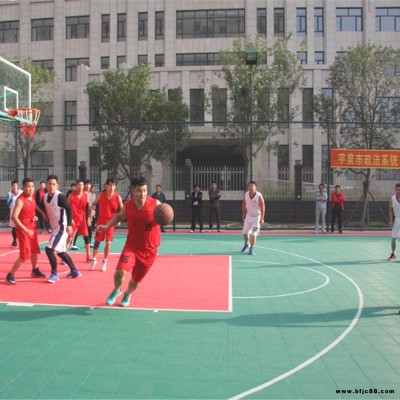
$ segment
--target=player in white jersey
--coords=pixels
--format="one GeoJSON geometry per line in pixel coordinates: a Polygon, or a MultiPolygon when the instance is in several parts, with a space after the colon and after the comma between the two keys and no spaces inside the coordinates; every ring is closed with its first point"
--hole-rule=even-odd
{"type": "Polygon", "coordinates": [[[388,259],[388,261],[394,261],[396,258],[396,254],[397,240],[400,236],[400,183],[396,183],[395,190],[396,194],[391,197],[389,207],[389,225],[392,227],[391,254],[388,259]]]}
{"type": "Polygon", "coordinates": [[[265,204],[264,199],[261,193],[257,191],[257,185],[255,181],[250,181],[248,185],[248,190],[245,194],[242,204],[242,219],[244,220],[244,224],[242,232],[244,237],[244,246],[241,251],[243,254],[248,249],[250,255],[254,255],[254,247],[256,242],[256,238],[260,231],[261,226],[264,224],[265,210],[265,204]]]}
{"type": "Polygon", "coordinates": [[[12,229],[12,234],[13,240],[11,246],[17,247],[17,237],[15,228],[15,224],[12,218],[13,211],[15,207],[16,201],[19,196],[22,192],[22,190],[20,190],[18,186],[18,182],[15,180],[11,182],[11,190],[8,192],[6,200],[7,204],[9,207],[9,225],[12,229]]]}
{"type": "Polygon", "coordinates": [[[51,267],[51,274],[47,282],[54,283],[59,280],[57,272],[57,261],[55,253],[60,257],[65,264],[69,267],[71,271],[67,276],[69,278],[75,278],[80,276],[81,274],[76,268],[71,258],[67,253],[67,247],[66,247],[68,235],[72,233],[72,211],[66,198],[58,189],[58,179],[56,175],[49,175],[46,182],[46,186],[48,191],[43,198],[40,207],[48,216],[48,223],[52,230],[51,236],[46,247],[46,251],[51,267]]]}

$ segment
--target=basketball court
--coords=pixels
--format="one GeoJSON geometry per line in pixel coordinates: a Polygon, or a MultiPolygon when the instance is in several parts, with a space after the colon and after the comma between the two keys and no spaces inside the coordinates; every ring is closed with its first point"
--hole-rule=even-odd
{"type": "MultiPolygon", "coordinates": [[[[240,253],[243,242],[239,232],[226,234],[164,234],[157,263],[132,297],[131,308],[121,308],[118,299],[114,307],[105,306],[105,300],[112,288],[113,271],[126,236],[117,233],[107,272],[90,271],[82,253],[70,253],[84,276],[74,280],[63,278],[56,284],[47,283],[44,279],[29,279],[29,265],[16,274],[17,286],[6,285],[4,278],[18,251],[8,245],[12,235],[5,231],[1,234],[0,293],[0,398],[125,398],[216,399],[233,398],[294,399],[398,398],[400,391],[400,363],[399,310],[400,264],[386,262],[390,245],[390,234],[372,234],[314,235],[302,233],[266,232],[259,237],[255,257],[240,253]],[[361,396],[354,390],[375,391],[361,396]]],[[[42,254],[39,267],[48,274],[48,266],[42,254]]],[[[40,235],[40,241],[45,242],[48,235],[40,235]]]]}

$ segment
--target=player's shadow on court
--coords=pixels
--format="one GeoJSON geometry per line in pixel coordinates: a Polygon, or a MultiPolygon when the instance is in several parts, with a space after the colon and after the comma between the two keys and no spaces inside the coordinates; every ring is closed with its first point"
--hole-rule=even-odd
{"type": "Polygon", "coordinates": [[[83,308],[73,307],[65,309],[43,310],[22,310],[4,311],[0,312],[0,321],[13,322],[23,322],[50,318],[54,317],[73,316],[84,317],[91,316],[90,310],[87,308],[83,308]]]}
{"type": "MultiPolygon", "coordinates": [[[[202,318],[177,320],[176,323],[185,325],[189,325],[223,323],[236,326],[273,327],[308,327],[312,328],[327,326],[320,324],[329,323],[329,327],[343,327],[348,326],[348,323],[352,321],[357,313],[357,309],[348,309],[319,314],[312,314],[292,312],[280,313],[249,314],[233,317],[227,316],[223,318],[202,318]],[[332,322],[343,322],[343,324],[337,325],[331,325],[332,322]]],[[[360,319],[373,318],[379,318],[397,315],[400,322],[400,313],[399,315],[400,306],[389,306],[387,307],[368,307],[363,309],[360,319]]]]}

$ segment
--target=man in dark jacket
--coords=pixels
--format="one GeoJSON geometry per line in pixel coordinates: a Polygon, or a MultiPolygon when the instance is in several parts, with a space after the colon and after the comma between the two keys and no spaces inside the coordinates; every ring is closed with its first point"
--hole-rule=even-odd
{"type": "Polygon", "coordinates": [[[209,207],[210,205],[209,212],[209,232],[211,232],[213,228],[213,215],[215,215],[217,226],[218,232],[220,232],[221,231],[220,226],[220,202],[219,202],[221,195],[221,193],[216,182],[214,180],[211,184],[211,187],[209,191],[208,190],[210,202],[209,207]]]}

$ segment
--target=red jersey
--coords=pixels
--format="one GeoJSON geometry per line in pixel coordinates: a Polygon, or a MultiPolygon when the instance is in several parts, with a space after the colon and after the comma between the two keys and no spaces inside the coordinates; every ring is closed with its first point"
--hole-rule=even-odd
{"type": "MultiPolygon", "coordinates": [[[[22,224],[27,228],[31,230],[35,230],[36,226],[36,222],[33,220],[36,215],[36,202],[33,196],[30,200],[23,192],[18,198],[18,199],[22,200],[23,204],[23,206],[21,209],[18,217],[22,224]]],[[[16,229],[20,229],[17,226],[16,229]]]]}
{"type": "Polygon", "coordinates": [[[155,221],[153,215],[154,210],[157,205],[157,200],[147,196],[146,199],[145,205],[139,210],[134,203],[133,198],[125,203],[125,207],[128,224],[128,234],[125,246],[126,249],[144,251],[157,248],[161,243],[161,238],[160,227],[155,221]]]}
{"type": "Polygon", "coordinates": [[[113,195],[109,200],[106,192],[101,192],[99,196],[99,200],[98,204],[99,210],[98,220],[98,224],[104,224],[108,222],[118,211],[119,205],[119,195],[115,191],[113,195]]]}
{"type": "Polygon", "coordinates": [[[79,225],[79,224],[86,216],[86,212],[89,202],[89,197],[87,192],[82,192],[81,197],[80,199],[77,195],[76,192],[72,192],[69,196],[69,198],[68,198],[72,211],[72,217],[75,223],[75,225],[79,225]]]}

